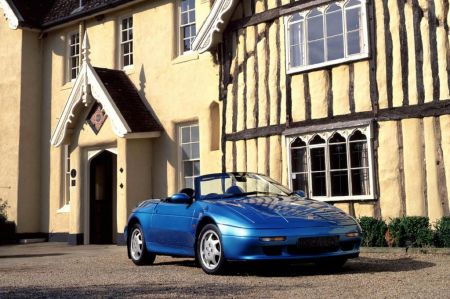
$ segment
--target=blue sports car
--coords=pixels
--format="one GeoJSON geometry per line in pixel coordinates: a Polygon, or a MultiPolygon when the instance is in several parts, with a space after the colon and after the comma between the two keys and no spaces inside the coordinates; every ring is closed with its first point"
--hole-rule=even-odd
{"type": "Polygon", "coordinates": [[[161,255],[195,257],[205,272],[209,274],[217,274],[223,271],[229,261],[296,260],[305,260],[335,266],[341,266],[350,258],[358,258],[361,239],[361,229],[355,219],[329,204],[305,198],[302,192],[294,193],[266,176],[253,173],[222,173],[200,176],[195,179],[195,189],[184,189],[171,197],[159,200],[145,200],[131,214],[124,232],[127,240],[128,256],[137,265],[150,264],[154,262],[156,255],[161,255]]]}

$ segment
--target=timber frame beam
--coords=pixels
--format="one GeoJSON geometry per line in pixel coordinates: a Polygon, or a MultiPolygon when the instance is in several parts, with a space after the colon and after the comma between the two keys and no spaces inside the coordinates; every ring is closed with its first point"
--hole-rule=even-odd
{"type": "Polygon", "coordinates": [[[334,128],[336,122],[348,122],[358,120],[363,120],[372,119],[375,121],[387,121],[407,119],[413,118],[436,117],[450,114],[450,100],[444,100],[446,101],[432,102],[420,105],[397,107],[399,108],[389,108],[380,110],[376,116],[371,111],[333,117],[334,118],[326,118],[302,121],[292,123],[288,126],[284,124],[268,126],[259,128],[248,129],[233,133],[227,134],[225,136],[226,141],[233,141],[246,140],[283,134],[286,130],[300,127],[304,130],[308,130],[308,126],[312,130],[318,126],[323,127],[329,126],[330,130],[334,128]]]}

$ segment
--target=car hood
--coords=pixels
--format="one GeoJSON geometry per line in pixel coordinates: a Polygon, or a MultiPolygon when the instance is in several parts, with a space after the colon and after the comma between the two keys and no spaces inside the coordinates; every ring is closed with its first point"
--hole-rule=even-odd
{"type": "MultiPolygon", "coordinates": [[[[302,199],[296,196],[258,196],[256,197],[247,197],[209,201],[214,206],[219,209],[229,212],[242,219],[242,223],[221,223],[244,227],[261,228],[285,228],[318,227],[343,226],[356,225],[354,219],[337,208],[329,204],[314,200],[302,199]]],[[[236,219],[236,217],[231,218],[236,219]]]]}

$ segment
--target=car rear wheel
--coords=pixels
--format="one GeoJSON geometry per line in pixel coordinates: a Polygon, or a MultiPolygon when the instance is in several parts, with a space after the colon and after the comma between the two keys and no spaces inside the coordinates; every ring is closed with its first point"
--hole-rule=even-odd
{"type": "Polygon", "coordinates": [[[217,274],[222,273],[225,269],[226,265],[220,232],[216,225],[208,224],[202,230],[199,235],[197,242],[197,258],[203,270],[208,274],[217,274]]]}
{"type": "Polygon", "coordinates": [[[134,264],[139,265],[146,265],[151,264],[155,261],[156,255],[152,253],[148,252],[145,244],[144,235],[142,228],[139,224],[135,224],[132,228],[128,242],[128,248],[129,254],[134,264]]]}

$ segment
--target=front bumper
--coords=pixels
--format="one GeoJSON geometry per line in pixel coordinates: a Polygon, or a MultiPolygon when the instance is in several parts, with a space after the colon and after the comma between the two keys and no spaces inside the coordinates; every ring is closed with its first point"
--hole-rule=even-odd
{"type": "Polygon", "coordinates": [[[265,260],[313,260],[337,257],[350,258],[358,257],[361,240],[361,236],[349,238],[345,235],[348,233],[358,231],[356,226],[330,227],[300,228],[269,230],[271,229],[246,229],[233,227],[219,224],[219,228],[222,234],[222,239],[223,247],[226,259],[240,261],[265,260]],[[339,236],[339,246],[328,250],[305,250],[297,246],[298,238],[319,237],[325,237],[328,236],[339,236]],[[274,237],[281,236],[286,237],[285,241],[281,241],[265,242],[261,241],[260,237],[274,237]]]}

